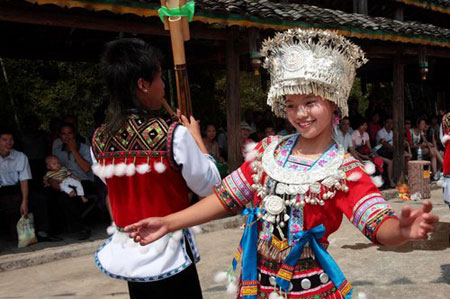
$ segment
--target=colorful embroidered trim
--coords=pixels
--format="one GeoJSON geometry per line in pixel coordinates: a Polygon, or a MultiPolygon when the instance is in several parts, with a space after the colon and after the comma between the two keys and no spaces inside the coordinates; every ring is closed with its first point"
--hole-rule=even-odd
{"type": "Polygon", "coordinates": [[[390,209],[385,209],[387,210],[383,210],[373,217],[367,222],[363,231],[364,235],[370,240],[373,242],[376,242],[375,234],[377,230],[380,225],[385,219],[386,218],[396,217],[396,212],[390,209]]]}
{"type": "Polygon", "coordinates": [[[293,275],[294,269],[295,268],[285,264],[283,264],[279,271],[278,270],[277,277],[279,277],[285,280],[290,281],[293,275]]]}
{"type": "Polygon", "coordinates": [[[352,287],[350,283],[346,280],[345,280],[339,288],[339,292],[345,297],[352,289],[352,287]]]}
{"type": "Polygon", "coordinates": [[[221,182],[214,187],[213,190],[218,198],[220,202],[224,207],[227,212],[231,214],[235,214],[236,212],[242,208],[239,204],[230,194],[227,189],[223,184],[223,182],[221,182]]]}
{"type": "Polygon", "coordinates": [[[280,251],[282,251],[288,248],[288,241],[289,240],[285,239],[282,241],[280,241],[274,234],[272,237],[272,245],[280,251]]]}

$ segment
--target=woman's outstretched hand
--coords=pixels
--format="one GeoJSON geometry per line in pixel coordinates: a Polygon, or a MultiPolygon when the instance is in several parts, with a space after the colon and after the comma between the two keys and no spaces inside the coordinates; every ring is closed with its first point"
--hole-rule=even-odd
{"type": "Polygon", "coordinates": [[[433,232],[435,229],[434,224],[438,222],[439,219],[438,216],[431,214],[432,206],[431,201],[425,200],[421,208],[414,210],[407,206],[403,207],[399,220],[399,224],[400,232],[403,237],[408,240],[424,240],[428,239],[428,233],[433,232]]]}
{"type": "Polygon", "coordinates": [[[168,227],[162,217],[153,217],[149,218],[143,219],[133,224],[126,226],[125,229],[126,232],[130,232],[130,238],[133,238],[135,242],[143,246],[151,243],[166,235],[169,231],[168,227]]]}

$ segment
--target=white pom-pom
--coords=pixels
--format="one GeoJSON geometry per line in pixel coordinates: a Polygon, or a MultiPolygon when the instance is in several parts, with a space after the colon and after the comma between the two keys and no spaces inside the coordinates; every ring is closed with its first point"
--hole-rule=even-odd
{"type": "Polygon", "coordinates": [[[127,166],[125,163],[120,163],[116,165],[114,170],[114,174],[115,176],[119,176],[120,177],[125,175],[126,174],[127,166]]]}
{"type": "Polygon", "coordinates": [[[126,175],[129,176],[133,176],[135,173],[136,168],[134,164],[135,163],[130,163],[132,164],[128,164],[126,170],[126,175]]]}
{"type": "Polygon", "coordinates": [[[357,181],[362,177],[362,173],[360,172],[354,172],[348,176],[347,179],[348,181],[352,181],[356,182],[357,181]]]}
{"type": "Polygon", "coordinates": [[[110,226],[107,227],[106,231],[108,235],[112,235],[117,231],[116,226],[113,221],[110,226]]]}
{"type": "Polygon", "coordinates": [[[272,292],[272,294],[271,292],[268,298],[269,299],[279,299],[280,297],[276,292],[272,292]]]}
{"type": "Polygon", "coordinates": [[[450,135],[448,134],[444,135],[441,139],[441,143],[445,146],[447,141],[449,141],[450,139],[450,135]]]}
{"type": "Polygon", "coordinates": [[[146,164],[141,164],[136,167],[136,171],[140,174],[144,174],[150,171],[150,167],[149,164],[145,163],[146,164]]]}
{"type": "Polygon", "coordinates": [[[234,282],[232,282],[227,285],[227,289],[226,292],[231,295],[233,295],[237,293],[237,284],[234,282]]]}
{"type": "Polygon", "coordinates": [[[378,188],[382,186],[384,182],[383,181],[382,177],[380,176],[373,176],[375,177],[371,177],[371,179],[375,186],[379,187],[378,188]]]}
{"type": "Polygon", "coordinates": [[[149,252],[150,246],[146,245],[144,246],[140,245],[139,252],[142,254],[147,254],[149,252]]]}
{"type": "Polygon", "coordinates": [[[217,273],[216,274],[214,277],[214,281],[217,283],[222,283],[226,281],[228,277],[228,274],[225,272],[222,271],[217,273]]]}
{"type": "Polygon", "coordinates": [[[201,234],[203,231],[201,226],[199,225],[191,227],[192,230],[194,234],[201,234]]]}
{"type": "Polygon", "coordinates": [[[358,294],[358,299],[367,299],[367,295],[365,293],[361,292],[359,293],[358,294]]]}
{"type": "Polygon", "coordinates": [[[160,162],[158,162],[154,164],[154,169],[159,173],[163,173],[166,169],[166,165],[165,167],[164,163],[160,162]]]}
{"type": "Polygon", "coordinates": [[[109,164],[105,167],[104,176],[106,178],[111,178],[114,174],[114,168],[115,168],[114,164],[109,164]]]}
{"type": "Polygon", "coordinates": [[[100,176],[102,165],[98,163],[94,163],[96,164],[93,164],[91,168],[92,168],[93,173],[99,177],[102,177],[100,176]]]}
{"type": "Polygon", "coordinates": [[[374,164],[370,161],[366,161],[364,164],[365,170],[367,174],[371,175],[375,173],[376,169],[374,164]]]}

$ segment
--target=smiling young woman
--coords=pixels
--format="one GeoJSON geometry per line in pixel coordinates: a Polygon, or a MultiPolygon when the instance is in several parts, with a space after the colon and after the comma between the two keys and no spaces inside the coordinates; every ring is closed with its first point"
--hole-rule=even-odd
{"type": "Polygon", "coordinates": [[[236,291],[237,298],[351,298],[352,287],[326,250],[329,236],[338,229],[344,215],[370,240],[379,245],[398,245],[410,240],[426,239],[438,217],[430,214],[431,204],[425,201],[422,208],[413,212],[405,207],[399,217],[384,199],[360,162],[347,153],[340,144],[334,142],[332,133],[336,117],[348,115],[347,99],[358,67],[365,63],[364,55],[360,48],[336,33],[325,31],[296,29],[276,34],[274,38],[265,41],[261,52],[265,59],[264,67],[268,69],[271,76],[271,85],[268,96],[268,102],[276,116],[287,118],[298,133],[292,135],[268,137],[259,143],[243,165],[215,187],[215,194],[184,210],[161,218],[147,218],[125,228],[133,239],[144,246],[157,240],[168,233],[189,226],[206,222],[227,213],[235,213],[242,210],[247,219],[245,231],[233,261],[233,268],[242,263],[242,273],[237,281],[231,271],[221,276],[229,280],[228,291],[236,291]]]}

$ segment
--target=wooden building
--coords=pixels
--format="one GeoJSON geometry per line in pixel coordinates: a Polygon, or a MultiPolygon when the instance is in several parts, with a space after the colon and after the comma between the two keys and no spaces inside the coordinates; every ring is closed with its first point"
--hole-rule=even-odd
{"type": "MultiPolygon", "coordinates": [[[[193,65],[217,64],[217,52],[224,52],[227,75],[227,129],[229,137],[229,162],[232,169],[239,165],[240,157],[238,140],[240,123],[240,91],[239,69],[250,69],[250,54],[258,49],[260,41],[275,31],[294,27],[328,29],[334,30],[352,39],[364,49],[370,61],[358,74],[364,82],[393,82],[394,154],[395,178],[403,171],[403,134],[405,82],[420,82],[420,72],[424,73],[428,67],[428,78],[438,94],[440,104],[448,106],[450,91],[448,82],[450,62],[450,1],[442,0],[425,1],[421,0],[386,0],[374,1],[362,0],[346,1],[328,0],[308,1],[244,0],[197,0],[195,15],[190,25],[191,39],[186,45],[186,53],[188,68],[193,65]]],[[[158,16],[159,0],[1,0],[0,5],[0,29],[4,42],[0,50],[1,57],[91,61],[96,61],[104,43],[118,37],[122,32],[136,34],[170,53],[170,40],[158,16]]]]}

